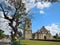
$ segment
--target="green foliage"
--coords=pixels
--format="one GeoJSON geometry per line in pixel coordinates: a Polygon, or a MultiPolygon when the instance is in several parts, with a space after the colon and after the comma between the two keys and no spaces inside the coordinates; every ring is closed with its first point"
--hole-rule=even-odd
{"type": "Polygon", "coordinates": [[[16,45],[20,45],[20,41],[13,41],[13,44],[16,45]]]}
{"type": "Polygon", "coordinates": [[[5,38],[6,36],[6,35],[2,33],[5,32],[0,29],[0,38],[5,38]]]}
{"type": "Polygon", "coordinates": [[[60,39],[60,36],[58,36],[58,39],[60,39]]]}
{"type": "Polygon", "coordinates": [[[21,38],[22,36],[22,32],[20,30],[19,35],[21,38]]]}
{"type": "Polygon", "coordinates": [[[56,40],[58,38],[58,34],[56,32],[56,40]]]}
{"type": "Polygon", "coordinates": [[[53,36],[53,38],[56,38],[56,36],[53,36]]]}
{"type": "Polygon", "coordinates": [[[58,39],[60,39],[60,38],[57,33],[55,34],[57,35],[53,36],[53,38],[58,39]]]}

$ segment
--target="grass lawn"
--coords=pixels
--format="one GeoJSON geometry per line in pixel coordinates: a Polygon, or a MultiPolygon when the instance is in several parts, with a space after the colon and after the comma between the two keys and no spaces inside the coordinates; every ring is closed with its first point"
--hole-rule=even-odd
{"type": "Polygon", "coordinates": [[[60,45],[60,42],[56,42],[48,41],[40,41],[28,40],[21,40],[20,44],[21,43],[23,45],[60,45]]]}

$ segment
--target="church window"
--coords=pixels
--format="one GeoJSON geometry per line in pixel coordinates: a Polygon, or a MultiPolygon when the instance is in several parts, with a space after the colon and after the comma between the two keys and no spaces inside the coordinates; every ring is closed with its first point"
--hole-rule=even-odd
{"type": "Polygon", "coordinates": [[[28,27],[30,27],[29,24],[28,27]]]}

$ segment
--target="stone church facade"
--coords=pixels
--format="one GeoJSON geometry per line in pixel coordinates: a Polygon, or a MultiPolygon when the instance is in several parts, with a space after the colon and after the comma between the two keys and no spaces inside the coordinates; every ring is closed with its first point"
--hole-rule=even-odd
{"type": "Polygon", "coordinates": [[[31,27],[32,29],[31,24],[31,20],[28,18],[26,18],[26,20],[24,28],[24,39],[29,39],[27,40],[32,39],[52,39],[52,36],[49,30],[48,30],[43,26],[41,29],[34,33],[32,33],[32,31],[31,27]]]}
{"type": "Polygon", "coordinates": [[[41,29],[36,32],[32,34],[33,39],[52,39],[52,35],[51,35],[50,31],[49,31],[43,26],[41,29]]]}

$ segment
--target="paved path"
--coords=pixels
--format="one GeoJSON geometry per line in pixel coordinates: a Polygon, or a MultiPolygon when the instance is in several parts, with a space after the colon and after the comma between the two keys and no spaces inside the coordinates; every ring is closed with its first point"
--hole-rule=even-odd
{"type": "Polygon", "coordinates": [[[0,41],[0,45],[10,45],[10,40],[8,39],[1,39],[0,41]]]}
{"type": "Polygon", "coordinates": [[[8,43],[6,42],[5,42],[0,42],[0,45],[10,45],[9,41],[8,43]]]}

